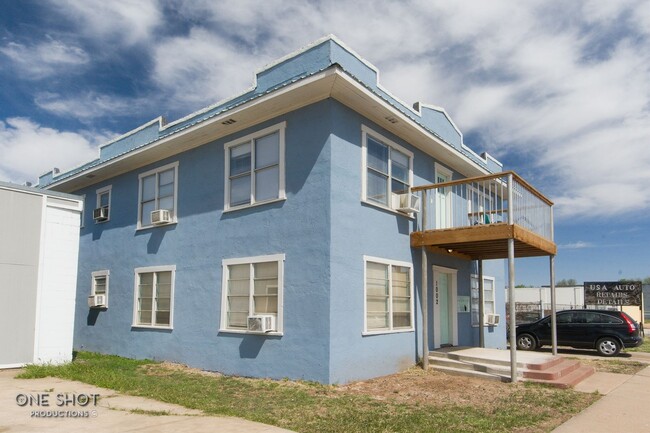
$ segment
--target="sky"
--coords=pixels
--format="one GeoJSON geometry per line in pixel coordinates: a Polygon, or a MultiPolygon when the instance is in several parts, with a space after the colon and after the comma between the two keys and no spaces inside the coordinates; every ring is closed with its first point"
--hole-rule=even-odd
{"type": "MultiPolygon", "coordinates": [[[[544,1],[371,1],[53,0],[0,0],[0,180],[23,184],[56,167],[64,171],[98,157],[98,146],[159,116],[172,121],[214,103],[239,94],[253,85],[254,71],[331,33],[378,68],[380,84],[409,105],[417,101],[443,107],[464,135],[465,143],[478,153],[486,151],[526,179],[555,203],[556,280],[615,281],[621,278],[640,279],[650,276],[650,35],[650,2],[641,0],[544,1]]],[[[517,284],[536,285],[549,284],[549,258],[517,259],[515,277],[517,284]]]]}

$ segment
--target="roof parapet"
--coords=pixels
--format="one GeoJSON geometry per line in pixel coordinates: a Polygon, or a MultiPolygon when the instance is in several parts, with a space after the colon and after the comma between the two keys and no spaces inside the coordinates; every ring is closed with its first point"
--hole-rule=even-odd
{"type": "Polygon", "coordinates": [[[501,172],[502,164],[490,157],[480,157],[463,143],[462,134],[443,108],[417,103],[412,107],[401,101],[382,87],[380,83],[378,69],[355,52],[333,35],[328,35],[299,50],[284,57],[266,66],[255,74],[253,85],[242,94],[207,107],[168,124],[160,116],[100,146],[99,158],[67,172],[58,174],[50,171],[39,177],[39,187],[43,188],[50,184],[103,164],[103,163],[197,124],[275,90],[290,82],[297,81],[336,65],[360,83],[434,135],[469,158],[478,165],[491,171],[493,166],[501,172]]]}

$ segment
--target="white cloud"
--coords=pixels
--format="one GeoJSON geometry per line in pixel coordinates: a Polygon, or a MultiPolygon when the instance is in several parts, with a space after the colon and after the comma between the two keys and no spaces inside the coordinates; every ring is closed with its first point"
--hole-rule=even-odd
{"type": "Polygon", "coordinates": [[[43,92],[35,95],[34,101],[37,106],[43,109],[60,116],[75,118],[79,120],[86,121],[107,116],[125,116],[137,113],[144,108],[149,108],[154,102],[150,99],[144,99],[128,98],[97,93],[93,91],[88,91],[80,94],[64,95],[48,92],[43,92]]]}
{"type": "Polygon", "coordinates": [[[558,245],[558,248],[563,249],[576,249],[593,248],[594,246],[592,243],[583,241],[577,241],[577,242],[558,245]]]}
{"type": "Polygon", "coordinates": [[[251,72],[265,62],[285,54],[322,35],[333,32],[380,69],[382,85],[408,104],[417,100],[443,106],[466,135],[473,132],[481,136],[489,151],[502,159],[512,152],[530,156],[529,165],[548,174],[544,179],[552,184],[543,187],[557,204],[556,217],[607,217],[630,211],[650,208],[650,191],[646,187],[650,162],[650,71],[650,50],[645,40],[639,38],[650,12],[636,1],[615,2],[595,1],[572,5],[545,1],[514,3],[504,0],[487,2],[440,2],[420,1],[404,3],[348,2],[294,4],[269,1],[255,7],[249,2],[181,2],[178,12],[189,18],[201,18],[215,25],[215,29],[195,28],[187,35],[167,41],[155,51],[155,80],[177,100],[206,103],[237,93],[250,85],[251,72]]]}
{"type": "MultiPolygon", "coordinates": [[[[408,104],[419,101],[445,107],[465,136],[480,136],[488,151],[504,161],[514,153],[528,156],[527,168],[544,174],[538,187],[557,203],[557,218],[608,218],[650,207],[650,110],[650,3],[636,0],[594,0],[578,3],[555,1],[512,2],[507,0],[457,2],[421,0],[407,2],[345,1],[321,2],[251,1],[180,1],[164,5],[175,17],[166,24],[161,2],[151,1],[55,0],[61,11],[77,21],[82,36],[115,43],[119,50],[137,43],[147,44],[151,71],[147,84],[155,86],[149,98],[124,98],[82,89],[74,96],[55,88],[37,92],[35,102],[43,110],[89,122],[107,114],[150,111],[152,118],[164,111],[193,111],[246,90],[253,82],[254,70],[331,32],[379,68],[382,85],[408,104]]],[[[82,44],[56,47],[50,39],[50,57],[38,63],[36,46],[5,45],[3,53],[18,63],[23,55],[37,72],[40,65],[61,67],[86,64],[89,55],[73,48],[82,44]]]]}
{"type": "Polygon", "coordinates": [[[168,39],[156,46],[154,53],[155,68],[153,74],[153,78],[157,84],[165,93],[170,104],[175,104],[175,109],[184,106],[194,110],[227,97],[235,96],[251,86],[254,79],[254,71],[272,59],[269,55],[261,53],[244,53],[233,42],[200,28],[194,28],[188,35],[168,39]]]}
{"type": "Polygon", "coordinates": [[[62,71],[80,67],[89,62],[89,56],[82,48],[72,45],[67,45],[63,42],[47,36],[47,41],[32,45],[27,45],[15,42],[9,42],[0,48],[0,52],[10,59],[13,65],[27,78],[38,79],[62,73],[62,71]]]}
{"type": "Polygon", "coordinates": [[[160,4],[155,0],[113,0],[109,1],[101,0],[53,0],[58,12],[63,15],[70,18],[76,23],[86,36],[107,42],[116,40],[128,45],[148,41],[154,34],[155,29],[162,24],[162,14],[160,4]]]}
{"type": "Polygon", "coordinates": [[[96,158],[99,154],[96,145],[107,140],[108,133],[94,133],[89,131],[75,132],[67,132],[41,126],[29,119],[23,118],[10,118],[0,121],[0,152],[3,156],[0,162],[0,175],[3,180],[18,183],[29,181],[35,183],[40,175],[56,167],[64,171],[96,158]]]}

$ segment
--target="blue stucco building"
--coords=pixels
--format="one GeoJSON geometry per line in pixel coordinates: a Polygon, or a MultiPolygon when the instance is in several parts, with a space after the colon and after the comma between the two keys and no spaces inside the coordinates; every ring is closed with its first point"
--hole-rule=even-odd
{"type": "MultiPolygon", "coordinates": [[[[413,187],[491,175],[503,171],[499,162],[485,154],[479,155],[464,145],[461,134],[443,109],[420,104],[408,107],[380,86],[377,69],[334,37],[326,37],[256,73],[254,86],[241,95],[168,124],[158,118],[102,146],[97,159],[68,172],[43,174],[38,186],[85,197],[80,242],[74,348],[137,358],[168,360],[233,375],[314,380],[325,383],[342,383],[391,373],[413,366],[422,355],[423,310],[426,316],[429,348],[451,345],[479,346],[481,328],[486,347],[506,348],[505,321],[480,328],[477,259],[449,248],[414,246],[412,233],[424,227],[450,228],[459,215],[492,215],[483,204],[471,211],[472,196],[458,194],[453,185],[428,196],[409,194],[413,187]],[[427,309],[422,308],[422,254],[427,258],[427,309]],[[459,196],[470,210],[456,213],[459,196]]],[[[485,294],[480,311],[505,318],[505,261],[481,260],[485,294]]],[[[474,192],[495,209],[506,201],[501,193],[476,186],[474,192]]]]}

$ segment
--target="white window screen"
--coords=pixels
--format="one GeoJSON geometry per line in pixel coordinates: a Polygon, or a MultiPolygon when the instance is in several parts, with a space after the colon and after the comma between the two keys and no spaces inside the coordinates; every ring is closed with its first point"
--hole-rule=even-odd
{"type": "Polygon", "coordinates": [[[228,289],[227,296],[227,328],[238,329],[247,329],[247,317],[256,314],[267,314],[278,316],[279,262],[275,261],[227,265],[228,276],[227,285],[228,289]]]}
{"type": "Polygon", "coordinates": [[[412,296],[410,276],[410,268],[403,266],[399,266],[367,261],[366,266],[366,327],[367,331],[390,330],[412,327],[412,296]]]}

